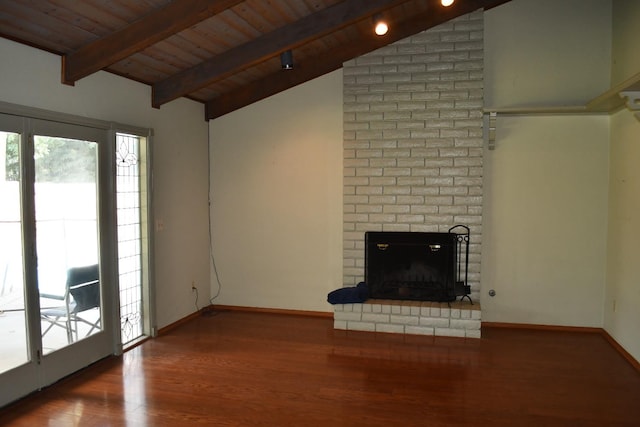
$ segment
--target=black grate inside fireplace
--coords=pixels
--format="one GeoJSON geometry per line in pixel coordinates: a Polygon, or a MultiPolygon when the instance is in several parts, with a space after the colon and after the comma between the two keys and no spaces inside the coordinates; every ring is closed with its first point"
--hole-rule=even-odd
{"type": "Polygon", "coordinates": [[[468,252],[468,228],[464,226],[456,226],[446,233],[424,232],[365,232],[365,281],[369,288],[370,297],[377,299],[411,300],[445,302],[454,301],[457,296],[468,297],[470,290],[466,282],[466,276],[468,252]],[[467,231],[461,234],[450,231],[458,227],[462,227],[467,231]]]}

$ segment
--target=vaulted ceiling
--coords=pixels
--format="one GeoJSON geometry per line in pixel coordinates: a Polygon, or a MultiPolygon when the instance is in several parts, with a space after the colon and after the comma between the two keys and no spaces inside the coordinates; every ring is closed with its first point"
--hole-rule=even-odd
{"type": "Polygon", "coordinates": [[[215,118],[272,95],[340,68],[344,62],[472,11],[494,7],[510,0],[456,0],[452,6],[444,7],[438,0],[94,0],[0,0],[0,36],[60,55],[62,83],[71,84],[98,71],[103,70],[150,85],[152,89],[151,105],[157,108],[177,98],[186,97],[205,104],[205,120],[215,118]],[[389,24],[389,32],[383,36],[373,34],[373,17],[383,17],[389,24]],[[294,68],[282,71],[280,55],[289,50],[293,53],[294,68]]]}

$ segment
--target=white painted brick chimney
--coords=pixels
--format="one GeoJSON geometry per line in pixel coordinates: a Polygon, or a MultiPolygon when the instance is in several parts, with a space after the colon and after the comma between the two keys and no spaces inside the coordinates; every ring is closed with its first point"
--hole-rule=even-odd
{"type": "Polygon", "coordinates": [[[432,231],[445,232],[454,225],[463,223],[471,228],[469,276],[473,300],[479,300],[483,175],[483,11],[477,11],[378,50],[344,64],[344,255],[343,270],[345,286],[352,286],[364,279],[364,231],[432,231]]]}

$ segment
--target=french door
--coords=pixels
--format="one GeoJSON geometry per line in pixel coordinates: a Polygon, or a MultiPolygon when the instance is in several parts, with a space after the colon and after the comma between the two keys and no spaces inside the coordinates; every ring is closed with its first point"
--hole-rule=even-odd
{"type": "Polygon", "coordinates": [[[115,227],[112,184],[113,155],[109,145],[107,130],[85,126],[0,114],[0,248],[0,406],[50,384],[116,351],[118,339],[114,327],[114,292],[117,282],[114,270],[116,250],[113,246],[115,227]]]}

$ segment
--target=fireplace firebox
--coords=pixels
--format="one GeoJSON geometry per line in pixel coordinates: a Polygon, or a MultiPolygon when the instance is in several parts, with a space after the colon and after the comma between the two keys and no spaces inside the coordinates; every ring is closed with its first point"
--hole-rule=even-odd
{"type": "Polygon", "coordinates": [[[456,225],[447,232],[376,232],[370,231],[365,233],[365,281],[368,285],[370,298],[383,299],[446,302],[454,301],[458,297],[470,299],[470,287],[467,282],[469,247],[469,228],[463,225],[456,225]]]}

